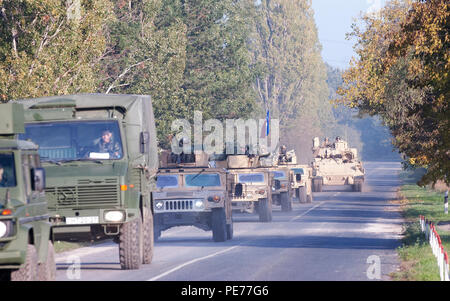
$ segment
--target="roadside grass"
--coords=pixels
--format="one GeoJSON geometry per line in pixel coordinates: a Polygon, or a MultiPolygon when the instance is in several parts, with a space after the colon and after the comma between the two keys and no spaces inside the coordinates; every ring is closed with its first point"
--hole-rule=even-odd
{"type": "Polygon", "coordinates": [[[73,250],[84,247],[91,246],[92,246],[92,243],[88,242],[75,243],[71,242],[55,241],[54,244],[54,248],[56,253],[60,253],[73,250]]]}
{"type": "Polygon", "coordinates": [[[420,178],[423,173],[419,170],[414,171],[405,171],[400,174],[403,184],[399,191],[399,197],[402,210],[402,214],[406,222],[404,226],[404,237],[402,241],[402,246],[398,249],[398,253],[402,261],[399,271],[391,274],[393,280],[406,281],[440,281],[438,265],[429,244],[424,235],[421,231],[419,221],[419,216],[422,215],[436,225],[439,234],[445,250],[450,252],[450,233],[449,228],[444,229],[438,225],[450,224],[450,216],[444,214],[444,193],[431,187],[420,187],[415,184],[420,178]]]}

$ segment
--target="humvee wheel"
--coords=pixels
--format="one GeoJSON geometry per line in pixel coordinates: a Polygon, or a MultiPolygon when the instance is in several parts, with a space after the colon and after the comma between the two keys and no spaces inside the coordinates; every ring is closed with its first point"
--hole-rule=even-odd
{"type": "Polygon", "coordinates": [[[213,208],[211,214],[211,222],[212,226],[213,240],[216,242],[223,242],[227,240],[227,230],[226,217],[225,208],[213,208]]]}
{"type": "Polygon", "coordinates": [[[307,194],[306,200],[307,198],[307,203],[312,203],[313,201],[313,197],[312,193],[308,195],[307,194]]]}
{"type": "Polygon", "coordinates": [[[23,265],[18,270],[11,272],[11,281],[35,281],[37,277],[37,272],[38,258],[36,249],[34,245],[28,244],[27,248],[25,261],[23,265]]]}
{"type": "Polygon", "coordinates": [[[143,212],[143,248],[143,259],[142,263],[145,264],[149,264],[151,263],[153,258],[154,240],[154,231],[153,216],[150,210],[149,209],[144,207],[143,212]]]}
{"type": "Polygon", "coordinates": [[[291,212],[292,210],[292,203],[290,198],[288,192],[283,192],[280,194],[280,198],[281,208],[282,212],[291,212]]]}
{"type": "Polygon", "coordinates": [[[307,191],[306,186],[302,186],[298,188],[298,191],[299,203],[303,203],[301,204],[307,203],[307,191]]]}
{"type": "Polygon", "coordinates": [[[360,179],[356,180],[355,181],[353,185],[353,191],[356,192],[362,192],[363,188],[363,180],[358,180],[360,179]]]}
{"type": "Polygon", "coordinates": [[[226,225],[227,233],[227,240],[231,240],[233,237],[234,233],[233,226],[233,222],[230,222],[232,223],[226,225]]]}
{"type": "Polygon", "coordinates": [[[38,280],[41,281],[54,281],[56,276],[56,272],[55,253],[53,244],[50,240],[48,243],[48,248],[46,261],[43,263],[38,264],[38,280]]]}
{"type": "Polygon", "coordinates": [[[133,220],[122,225],[120,230],[119,245],[119,253],[121,268],[125,270],[139,269],[141,262],[143,262],[143,240],[142,221],[140,217],[133,220]]]}
{"type": "Polygon", "coordinates": [[[263,198],[265,199],[259,199],[258,209],[259,217],[260,222],[271,222],[272,220],[272,208],[271,204],[267,198],[263,198]]]}
{"type": "Polygon", "coordinates": [[[316,192],[322,192],[323,180],[320,178],[315,178],[317,179],[313,179],[313,191],[316,192]]]}

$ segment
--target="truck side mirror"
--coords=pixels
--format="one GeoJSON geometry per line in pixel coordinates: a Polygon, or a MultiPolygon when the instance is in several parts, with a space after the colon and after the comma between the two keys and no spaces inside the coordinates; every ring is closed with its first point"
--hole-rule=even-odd
{"type": "Polygon", "coordinates": [[[146,132],[141,132],[140,137],[140,153],[143,154],[147,153],[149,152],[150,136],[149,132],[145,131],[146,132]]]}
{"type": "Polygon", "coordinates": [[[45,183],[45,169],[43,168],[32,168],[31,171],[31,182],[32,190],[35,191],[43,192],[45,188],[46,184],[45,183]]]}

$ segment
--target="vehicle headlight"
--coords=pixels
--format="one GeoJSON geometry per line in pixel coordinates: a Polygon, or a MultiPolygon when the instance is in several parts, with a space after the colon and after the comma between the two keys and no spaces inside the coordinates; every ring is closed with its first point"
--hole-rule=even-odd
{"type": "Polygon", "coordinates": [[[159,200],[155,202],[155,208],[158,210],[162,210],[164,207],[164,202],[161,200],[159,200]]]}
{"type": "Polygon", "coordinates": [[[124,213],[121,211],[109,211],[105,213],[104,217],[105,221],[110,222],[119,222],[124,220],[124,213]]]}
{"type": "Polygon", "coordinates": [[[204,209],[204,202],[202,200],[198,200],[196,201],[195,201],[194,205],[196,209],[204,209]]]}
{"type": "Polygon", "coordinates": [[[0,221],[0,238],[4,238],[9,236],[11,231],[10,232],[11,226],[11,221],[0,221]]]}

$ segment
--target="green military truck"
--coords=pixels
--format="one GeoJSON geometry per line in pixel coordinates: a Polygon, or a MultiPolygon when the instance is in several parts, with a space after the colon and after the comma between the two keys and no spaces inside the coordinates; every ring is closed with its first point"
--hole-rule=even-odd
{"type": "Polygon", "coordinates": [[[55,280],[56,268],[54,257],[54,250],[51,238],[51,225],[48,221],[49,215],[44,191],[45,185],[45,171],[41,167],[37,146],[30,142],[17,140],[16,135],[24,132],[24,113],[23,106],[19,104],[0,104],[0,279],[5,280],[31,281],[38,280],[55,280]]]}
{"type": "Polygon", "coordinates": [[[194,226],[206,231],[211,231],[214,242],[222,242],[233,238],[233,227],[231,201],[227,192],[227,171],[219,168],[210,168],[207,154],[203,152],[196,154],[184,155],[185,159],[178,162],[177,156],[167,151],[162,151],[160,169],[157,178],[157,189],[154,193],[155,232],[155,238],[159,238],[162,231],[178,226],[194,226]]]}
{"type": "Polygon", "coordinates": [[[154,241],[152,203],[152,192],[155,187],[155,178],[158,167],[158,158],[155,123],[150,96],[134,95],[83,94],[19,100],[25,107],[25,133],[21,135],[22,139],[31,141],[39,146],[39,151],[47,176],[47,195],[54,240],[69,241],[94,241],[112,238],[119,246],[119,256],[122,269],[138,269],[142,263],[147,264],[152,261],[154,241]]]}

